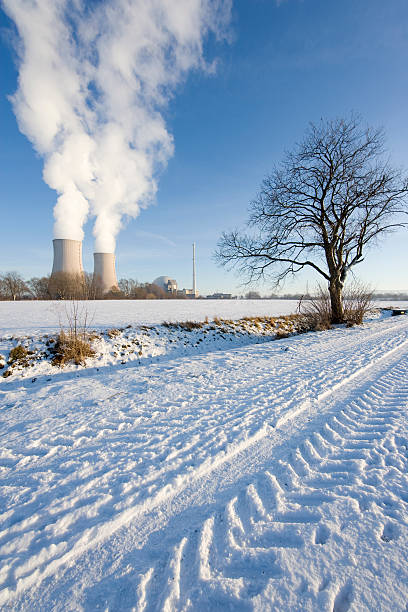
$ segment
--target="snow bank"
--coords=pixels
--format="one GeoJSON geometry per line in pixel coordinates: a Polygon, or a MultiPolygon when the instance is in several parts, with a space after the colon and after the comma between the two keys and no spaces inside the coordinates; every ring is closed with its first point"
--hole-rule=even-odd
{"type": "MultiPolygon", "coordinates": [[[[64,369],[70,371],[84,367],[97,368],[134,362],[140,365],[148,361],[178,357],[268,341],[304,331],[302,320],[296,315],[275,318],[265,317],[246,318],[239,320],[230,320],[218,319],[202,323],[192,321],[149,326],[145,325],[120,327],[96,332],[87,328],[86,335],[89,339],[92,356],[79,365],[69,362],[64,364],[64,369]]],[[[57,340],[58,333],[18,337],[9,335],[0,339],[0,383],[19,377],[36,377],[40,375],[54,375],[60,372],[57,340]]],[[[82,317],[78,314],[78,329],[80,333],[82,317]]]]}

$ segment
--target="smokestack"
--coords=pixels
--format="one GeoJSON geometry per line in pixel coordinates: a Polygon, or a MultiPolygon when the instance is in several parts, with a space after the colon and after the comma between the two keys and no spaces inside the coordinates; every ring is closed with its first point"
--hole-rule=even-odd
{"type": "Polygon", "coordinates": [[[82,243],[81,241],[66,239],[54,239],[53,242],[54,256],[52,272],[52,276],[58,273],[66,273],[74,275],[83,275],[82,256],[82,243]]]}
{"type": "Polygon", "coordinates": [[[194,299],[197,295],[196,286],[196,269],[195,250],[195,243],[193,243],[193,286],[193,293],[194,299]]]}
{"type": "Polygon", "coordinates": [[[117,289],[118,285],[115,268],[115,255],[112,253],[94,253],[94,274],[93,276],[95,287],[105,294],[111,290],[112,288],[117,289]]]}

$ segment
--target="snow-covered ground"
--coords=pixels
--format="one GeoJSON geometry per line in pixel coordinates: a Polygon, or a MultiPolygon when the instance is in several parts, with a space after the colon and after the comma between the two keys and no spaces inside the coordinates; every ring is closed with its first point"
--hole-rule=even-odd
{"type": "MultiPolygon", "coordinates": [[[[223,318],[238,319],[248,316],[278,316],[296,313],[298,305],[297,300],[106,300],[101,301],[88,301],[83,303],[88,315],[88,320],[93,328],[100,330],[115,327],[124,327],[128,325],[154,325],[169,321],[203,321],[207,316],[210,321],[216,317],[223,318]]],[[[53,333],[66,323],[67,313],[70,307],[69,303],[52,301],[0,301],[0,338],[7,335],[22,336],[53,333]]],[[[395,302],[396,308],[408,308],[408,302],[395,302]]],[[[376,302],[375,306],[382,307],[391,305],[389,300],[385,302],[376,302]]]]}
{"type": "Polygon", "coordinates": [[[260,610],[289,611],[406,610],[408,599],[408,317],[387,317],[350,329],[341,328],[226,350],[184,355],[153,363],[117,365],[55,374],[31,379],[6,379],[0,389],[0,467],[2,484],[0,526],[0,607],[5,610],[110,610],[260,610]]]}
{"type": "MultiPolygon", "coordinates": [[[[284,317],[249,318],[238,320],[220,320],[203,322],[171,323],[149,326],[129,326],[96,332],[86,332],[86,337],[94,354],[77,366],[72,360],[63,364],[64,369],[73,371],[84,367],[98,369],[120,364],[124,365],[130,362],[142,365],[153,361],[173,359],[181,356],[198,354],[256,343],[266,342],[305,331],[305,322],[298,316],[288,315],[284,317]]],[[[34,383],[39,376],[59,374],[61,364],[57,355],[62,355],[63,351],[58,350],[58,333],[18,337],[9,335],[0,339],[0,384],[11,377],[15,378],[30,377],[34,383]],[[13,358],[16,348],[24,353],[18,358],[13,358]]]]}
{"type": "MultiPolygon", "coordinates": [[[[83,303],[88,315],[88,320],[94,329],[102,329],[132,325],[149,325],[160,324],[166,321],[203,321],[207,316],[211,321],[215,317],[237,319],[247,316],[275,316],[295,313],[299,302],[291,300],[185,300],[118,300],[88,301],[83,303]]],[[[0,336],[11,335],[22,336],[56,332],[66,321],[66,310],[70,310],[70,303],[51,301],[32,301],[4,302],[0,301],[0,336]]]]}

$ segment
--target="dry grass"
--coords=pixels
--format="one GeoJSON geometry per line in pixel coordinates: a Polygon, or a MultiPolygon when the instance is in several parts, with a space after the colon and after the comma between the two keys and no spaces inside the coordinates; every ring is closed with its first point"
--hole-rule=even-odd
{"type": "Polygon", "coordinates": [[[277,340],[278,339],[282,339],[287,338],[290,336],[290,332],[282,328],[279,328],[276,332],[275,336],[277,340]]]}
{"type": "Polygon", "coordinates": [[[201,322],[189,321],[185,321],[187,322],[179,323],[179,327],[188,331],[191,331],[195,329],[200,329],[203,327],[203,323],[201,322]]]}
{"type": "Polygon", "coordinates": [[[319,285],[314,296],[310,296],[307,300],[301,300],[298,307],[299,313],[303,318],[305,323],[306,328],[316,331],[326,330],[331,328],[331,308],[330,297],[328,291],[319,285]]]}
{"type": "Polygon", "coordinates": [[[187,331],[191,331],[195,329],[200,329],[206,324],[203,322],[189,321],[185,321],[183,322],[163,322],[163,326],[164,326],[170,329],[183,329],[187,331]]]}
{"type": "Polygon", "coordinates": [[[373,309],[373,292],[369,287],[363,284],[356,282],[348,286],[344,293],[344,314],[347,326],[359,325],[363,323],[364,316],[373,309]]]}
{"type": "Polygon", "coordinates": [[[100,340],[102,338],[101,334],[94,332],[90,333],[88,339],[91,343],[94,340],[100,340]]]}
{"type": "Polygon", "coordinates": [[[121,330],[117,328],[111,328],[113,329],[109,329],[106,333],[109,338],[113,338],[119,336],[121,332],[121,330]]]}
{"type": "Polygon", "coordinates": [[[92,348],[87,337],[84,335],[79,336],[79,335],[68,334],[61,330],[52,350],[54,356],[51,363],[56,366],[62,367],[68,363],[73,363],[77,365],[84,365],[86,358],[95,356],[95,352],[92,348]]]}
{"type": "Polygon", "coordinates": [[[10,364],[23,360],[28,356],[28,352],[26,348],[21,345],[18,345],[12,349],[10,351],[8,363],[10,364]]]}
{"type": "MultiPolygon", "coordinates": [[[[300,315],[304,320],[307,328],[316,331],[326,330],[331,328],[331,321],[332,315],[330,297],[328,290],[319,285],[314,295],[305,300],[301,300],[298,307],[300,315]]],[[[372,291],[365,285],[357,282],[354,282],[346,287],[343,293],[344,321],[349,327],[362,324],[364,317],[373,307],[372,299],[373,295],[372,291]]]]}

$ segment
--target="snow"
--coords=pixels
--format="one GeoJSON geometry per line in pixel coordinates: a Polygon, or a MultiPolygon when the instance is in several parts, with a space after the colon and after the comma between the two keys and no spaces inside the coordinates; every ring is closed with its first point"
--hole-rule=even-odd
{"type": "MultiPolygon", "coordinates": [[[[214,317],[239,319],[246,316],[274,316],[295,313],[299,302],[292,300],[186,300],[116,300],[88,301],[82,303],[86,309],[93,328],[101,329],[134,325],[149,325],[160,324],[166,321],[203,321],[207,316],[211,321],[214,317]]],[[[69,306],[69,302],[41,301],[20,301],[14,302],[0,301],[0,336],[9,335],[21,336],[55,332],[66,319],[66,310],[69,306]]]]}
{"type": "MultiPolygon", "coordinates": [[[[138,364],[200,353],[273,340],[280,336],[303,332],[302,320],[298,317],[289,315],[284,317],[270,318],[249,318],[238,320],[220,320],[197,323],[179,323],[148,326],[143,325],[134,327],[129,325],[124,328],[115,328],[97,332],[88,330],[85,335],[89,339],[94,356],[87,358],[84,364],[64,363],[64,370],[77,370],[83,367],[100,369],[111,365],[138,364]]],[[[0,340],[0,385],[11,377],[16,378],[29,377],[34,383],[40,375],[55,376],[61,371],[55,362],[58,333],[40,336],[18,337],[9,335],[0,340]],[[11,351],[18,347],[26,353],[19,359],[14,360],[11,351]]]]}
{"type": "MultiPolygon", "coordinates": [[[[93,328],[102,329],[132,325],[154,325],[169,321],[203,321],[207,316],[210,321],[215,317],[231,319],[238,319],[248,316],[278,316],[296,313],[298,305],[297,300],[205,300],[117,300],[87,301],[82,303],[88,314],[88,318],[93,328]]],[[[0,337],[7,335],[22,336],[52,333],[60,329],[60,323],[65,323],[67,309],[70,303],[50,301],[0,301],[0,337]]],[[[408,302],[395,302],[396,308],[408,308],[408,302]]],[[[390,306],[390,301],[382,302],[378,301],[374,304],[379,307],[390,306]]]]}
{"type": "MultiPolygon", "coordinates": [[[[341,327],[325,332],[303,334],[276,341],[221,349],[219,344],[167,355],[165,359],[121,363],[41,375],[35,380],[18,377],[6,379],[0,388],[0,473],[2,481],[0,527],[0,608],[18,610],[138,610],[328,610],[405,610],[408,599],[408,568],[406,563],[408,528],[408,317],[383,317],[350,329],[341,327]]],[[[30,329],[40,327],[38,316],[30,329]]]]}

